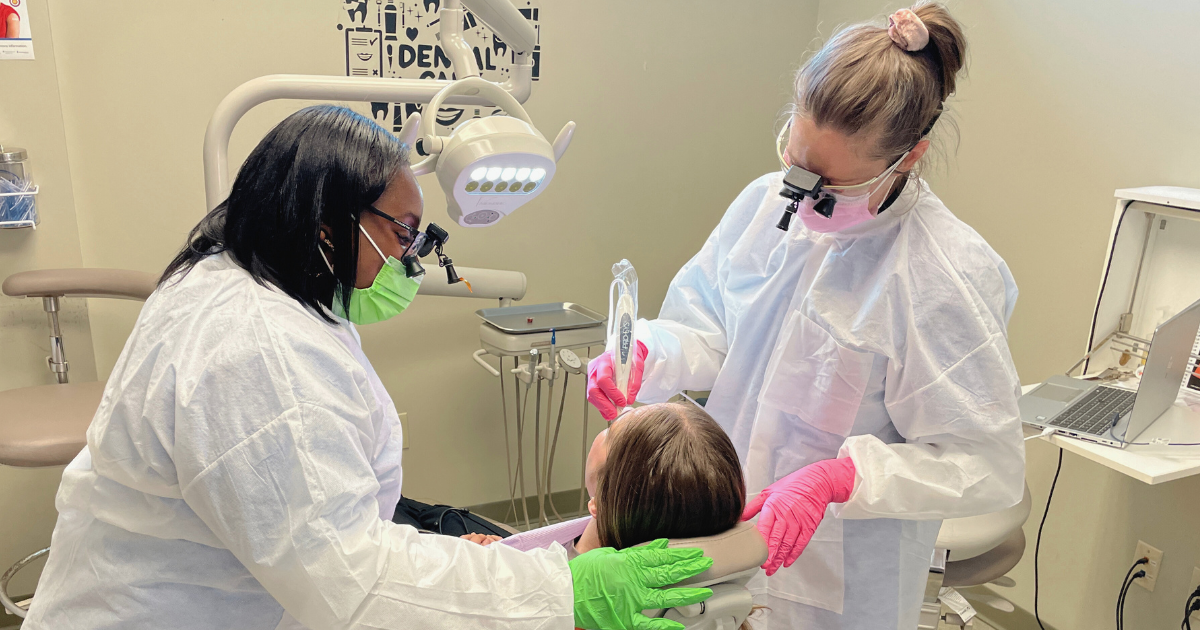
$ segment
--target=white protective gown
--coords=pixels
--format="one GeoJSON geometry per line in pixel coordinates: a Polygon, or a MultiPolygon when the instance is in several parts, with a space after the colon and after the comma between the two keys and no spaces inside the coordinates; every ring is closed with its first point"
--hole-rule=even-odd
{"type": "Polygon", "coordinates": [[[107,384],[102,401],[88,432],[88,445],[66,469],[57,498],[59,514],[48,561],[25,625],[26,630],[237,628],[241,630],[423,628],[569,629],[573,627],[572,581],[562,548],[524,553],[502,546],[484,547],[452,537],[423,534],[389,522],[400,496],[402,438],[394,405],[365,356],[353,325],[330,325],[280,291],[260,285],[223,253],[203,260],[182,281],[157,290],[146,303],[107,384]]]}
{"type": "Polygon", "coordinates": [[[639,322],[636,335],[649,349],[639,401],[660,402],[682,390],[711,390],[706,409],[728,432],[744,465],[750,494],[808,464],[837,456],[851,456],[859,473],[850,501],[831,509],[797,563],[769,578],[759,575],[755,600],[771,609],[757,623],[758,628],[855,629],[915,629],[933,546],[942,519],[994,512],[1019,503],[1023,492],[1024,454],[1018,409],[1019,381],[1007,346],[1006,329],[1018,292],[1006,264],[976,232],[952,215],[922,181],[910,181],[891,207],[868,222],[837,234],[818,234],[795,220],[787,234],[775,227],[788,201],[779,196],[781,173],[760,177],[740,194],[697,255],[676,274],[657,320],[639,322]]]}

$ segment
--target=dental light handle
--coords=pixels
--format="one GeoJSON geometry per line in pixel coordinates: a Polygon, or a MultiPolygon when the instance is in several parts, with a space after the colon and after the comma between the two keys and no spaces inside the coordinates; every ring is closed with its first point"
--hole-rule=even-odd
{"type": "MultiPolygon", "coordinates": [[[[437,134],[436,113],[448,96],[459,95],[478,96],[490,100],[512,117],[522,121],[533,127],[533,121],[518,101],[498,84],[476,77],[467,77],[454,82],[439,91],[425,107],[424,111],[432,114],[416,120],[418,132],[415,137],[421,140],[428,157],[411,166],[414,176],[434,172],[446,138],[437,134]]],[[[402,128],[401,136],[406,136],[407,124],[402,128]]]]}

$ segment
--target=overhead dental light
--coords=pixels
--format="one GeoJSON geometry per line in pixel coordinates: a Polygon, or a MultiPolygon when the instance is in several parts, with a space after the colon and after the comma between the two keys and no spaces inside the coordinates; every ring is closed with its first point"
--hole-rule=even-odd
{"type": "Polygon", "coordinates": [[[427,157],[412,166],[415,174],[435,173],[445,193],[450,217],[463,227],[480,227],[492,225],[541,193],[553,177],[556,165],[570,143],[575,127],[575,122],[568,122],[551,144],[537,129],[517,98],[504,86],[482,79],[473,53],[462,37],[465,7],[494,31],[514,52],[521,63],[526,63],[536,44],[537,32],[509,0],[444,0],[440,10],[442,44],[459,79],[444,86],[424,107],[425,117],[414,114],[407,119],[400,133],[401,140],[414,147],[418,138],[427,157]],[[437,133],[436,114],[445,102],[454,97],[489,102],[503,109],[507,116],[491,116],[466,120],[445,137],[437,133]]]}
{"type": "Polygon", "coordinates": [[[567,122],[552,144],[534,127],[531,119],[522,106],[506,91],[498,85],[478,77],[468,77],[454,82],[442,89],[425,108],[426,113],[436,112],[448,96],[460,95],[475,96],[491,101],[504,110],[509,116],[492,116],[468,120],[453,130],[449,136],[439,136],[435,122],[436,116],[413,114],[406,121],[399,137],[411,145],[419,138],[428,157],[413,165],[414,174],[435,173],[445,193],[449,217],[463,227],[482,227],[494,224],[541,193],[553,178],[557,162],[569,146],[575,126],[575,122],[567,122]]]}
{"type": "Polygon", "coordinates": [[[338,100],[403,103],[425,103],[426,119],[416,114],[409,117],[398,136],[412,147],[419,138],[427,157],[412,167],[416,174],[435,173],[446,194],[449,216],[465,228],[492,225],[542,192],[554,176],[557,164],[570,142],[576,125],[569,121],[551,144],[535,127],[520,103],[530,96],[537,32],[510,0],[442,0],[439,12],[441,46],[450,60],[458,81],[291,75],[269,75],[245,82],[222,100],[209,123],[204,142],[205,190],[208,209],[216,208],[228,195],[231,181],[228,165],[228,143],[236,122],[255,105],[275,99],[338,100]],[[507,44],[514,57],[512,72],[503,85],[481,79],[472,48],[463,38],[464,6],[507,44]],[[447,136],[437,134],[436,113],[444,105],[498,106],[509,115],[471,119],[461,124],[447,136]]]}

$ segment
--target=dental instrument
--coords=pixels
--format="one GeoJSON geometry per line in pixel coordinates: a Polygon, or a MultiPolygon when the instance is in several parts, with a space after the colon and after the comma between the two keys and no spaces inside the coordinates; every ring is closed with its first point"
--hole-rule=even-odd
{"type": "MultiPolygon", "coordinates": [[[[553,439],[547,442],[550,446],[547,456],[547,462],[545,468],[545,493],[547,497],[552,497],[552,473],[555,460],[556,450],[563,417],[570,372],[564,371],[561,397],[554,432],[553,439]]],[[[556,364],[561,370],[561,355],[555,351],[555,344],[552,330],[551,357],[557,358],[556,364]]],[[[548,500],[549,506],[560,523],[564,520],[552,500],[548,500]]],[[[549,402],[552,403],[553,397],[553,380],[552,380],[549,402]]],[[[547,434],[549,431],[549,424],[547,424],[547,434]]],[[[556,368],[552,373],[557,372],[556,368]]]]}
{"type": "Polygon", "coordinates": [[[626,399],[626,410],[634,401],[628,400],[630,372],[633,361],[633,332],[634,324],[637,320],[637,275],[631,263],[625,258],[612,266],[614,279],[610,285],[609,300],[609,312],[606,351],[612,352],[615,359],[615,378],[618,389],[626,399]]]}
{"type": "MultiPolygon", "coordinates": [[[[558,352],[559,362],[565,371],[564,380],[564,390],[566,386],[566,377],[572,374],[581,375],[585,374],[586,364],[572,351],[568,349],[563,349],[558,352]]],[[[580,462],[586,462],[588,447],[588,412],[590,407],[585,395],[583,410],[581,455],[580,462]]],[[[580,473],[580,499],[578,511],[582,515],[586,501],[586,467],[581,466],[580,473]]],[[[551,461],[553,462],[553,455],[551,461]]]]}

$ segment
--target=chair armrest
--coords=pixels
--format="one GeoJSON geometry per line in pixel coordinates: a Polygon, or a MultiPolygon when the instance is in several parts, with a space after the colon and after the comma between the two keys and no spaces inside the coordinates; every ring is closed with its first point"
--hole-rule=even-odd
{"type": "Polygon", "coordinates": [[[47,269],[18,272],[7,277],[0,288],[5,295],[13,297],[97,297],[127,299],[145,301],[156,288],[158,277],[146,272],[117,269],[74,268],[70,269],[47,269]]]}

